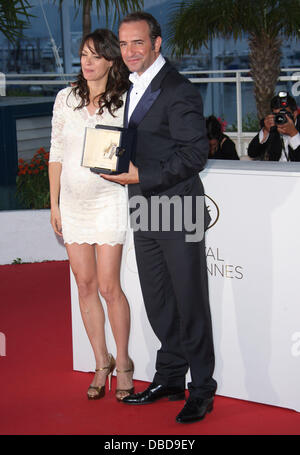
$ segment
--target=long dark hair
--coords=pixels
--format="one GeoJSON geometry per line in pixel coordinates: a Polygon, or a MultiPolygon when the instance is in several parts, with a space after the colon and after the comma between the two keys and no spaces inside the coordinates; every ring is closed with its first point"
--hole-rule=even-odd
{"type": "MultiPolygon", "coordinates": [[[[123,104],[121,97],[129,88],[129,72],[121,57],[118,39],[110,30],[104,29],[96,29],[95,31],[85,36],[82,41],[80,47],[80,56],[86,43],[92,42],[95,50],[98,55],[113,63],[109,71],[105,92],[98,94],[99,98],[99,114],[102,114],[104,109],[107,108],[111,115],[114,115],[114,111],[121,107],[123,104]]],[[[81,70],[74,85],[72,92],[81,98],[81,102],[75,109],[80,109],[90,103],[90,91],[86,80],[83,76],[82,70],[81,70]]]]}

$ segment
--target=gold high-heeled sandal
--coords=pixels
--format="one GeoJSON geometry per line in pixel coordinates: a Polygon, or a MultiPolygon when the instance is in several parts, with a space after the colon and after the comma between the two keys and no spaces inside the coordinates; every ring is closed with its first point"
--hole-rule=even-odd
{"type": "MultiPolygon", "coordinates": [[[[121,401],[126,397],[134,393],[134,387],[133,387],[129,389],[118,389],[117,387],[115,394],[117,401],[121,401]]],[[[122,373],[128,373],[132,372],[132,376],[133,378],[134,368],[134,364],[131,358],[130,361],[131,365],[129,369],[125,370],[122,370],[116,369],[117,374],[122,373]]]]}
{"type": "MultiPolygon", "coordinates": [[[[87,394],[89,400],[96,400],[101,398],[105,396],[105,384],[103,386],[94,386],[90,385],[88,389],[87,394]],[[89,390],[94,390],[97,392],[94,394],[89,394],[89,390]]],[[[111,381],[112,373],[115,368],[116,365],[114,357],[110,353],[109,356],[109,364],[108,366],[96,369],[95,372],[106,370],[108,370],[107,375],[105,379],[105,383],[106,383],[107,376],[108,377],[109,389],[110,392],[111,388],[111,381]]]]}

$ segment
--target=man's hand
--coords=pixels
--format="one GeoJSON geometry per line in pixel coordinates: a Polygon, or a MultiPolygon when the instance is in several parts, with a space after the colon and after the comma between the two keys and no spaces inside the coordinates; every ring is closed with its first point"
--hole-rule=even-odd
{"type": "Polygon", "coordinates": [[[269,115],[265,117],[264,122],[264,130],[269,134],[271,128],[275,126],[275,115],[273,114],[269,114],[269,115]]]}
{"type": "Polygon", "coordinates": [[[280,134],[287,135],[291,137],[296,136],[294,135],[298,134],[298,131],[295,126],[294,121],[288,116],[286,116],[288,122],[281,125],[277,125],[277,129],[280,134]]]}
{"type": "Polygon", "coordinates": [[[262,142],[265,142],[269,136],[270,130],[272,127],[276,126],[275,123],[275,118],[274,114],[269,114],[269,115],[265,117],[264,122],[263,133],[263,137],[262,142]]]}
{"type": "Polygon", "coordinates": [[[139,179],[138,168],[131,163],[130,161],[128,173],[124,173],[116,175],[102,174],[100,174],[101,177],[107,180],[118,183],[122,185],[139,183],[139,179]]]}

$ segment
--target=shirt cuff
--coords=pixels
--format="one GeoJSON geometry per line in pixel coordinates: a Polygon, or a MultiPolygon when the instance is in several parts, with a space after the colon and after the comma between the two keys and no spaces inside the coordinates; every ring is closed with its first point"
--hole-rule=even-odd
{"type": "Polygon", "coordinates": [[[300,145],[300,135],[299,133],[292,137],[289,137],[289,144],[292,148],[293,150],[297,149],[300,145]]]}

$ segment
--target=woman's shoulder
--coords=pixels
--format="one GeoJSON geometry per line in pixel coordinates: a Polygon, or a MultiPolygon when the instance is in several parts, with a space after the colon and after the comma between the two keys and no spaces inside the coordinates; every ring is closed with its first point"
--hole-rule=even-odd
{"type": "Polygon", "coordinates": [[[222,135],[222,139],[223,138],[229,141],[234,142],[232,140],[227,134],[223,133],[222,135]]]}
{"type": "Polygon", "coordinates": [[[71,92],[72,88],[73,87],[67,87],[58,91],[55,98],[55,104],[64,104],[67,98],[71,92]]]}
{"type": "Polygon", "coordinates": [[[221,143],[221,149],[222,153],[226,155],[228,159],[239,159],[238,155],[236,151],[236,147],[234,141],[228,136],[224,134],[223,135],[223,140],[221,143]]]}
{"type": "Polygon", "coordinates": [[[74,86],[68,86],[58,91],[55,102],[58,104],[73,108],[77,106],[78,104],[78,99],[75,94],[74,91],[74,86]]]}
{"type": "Polygon", "coordinates": [[[65,98],[72,92],[73,88],[72,86],[67,86],[69,87],[66,87],[58,91],[56,95],[56,98],[65,98]]]}
{"type": "Polygon", "coordinates": [[[226,146],[235,146],[235,143],[234,142],[228,135],[224,134],[222,136],[221,145],[226,144],[226,146]]]}

